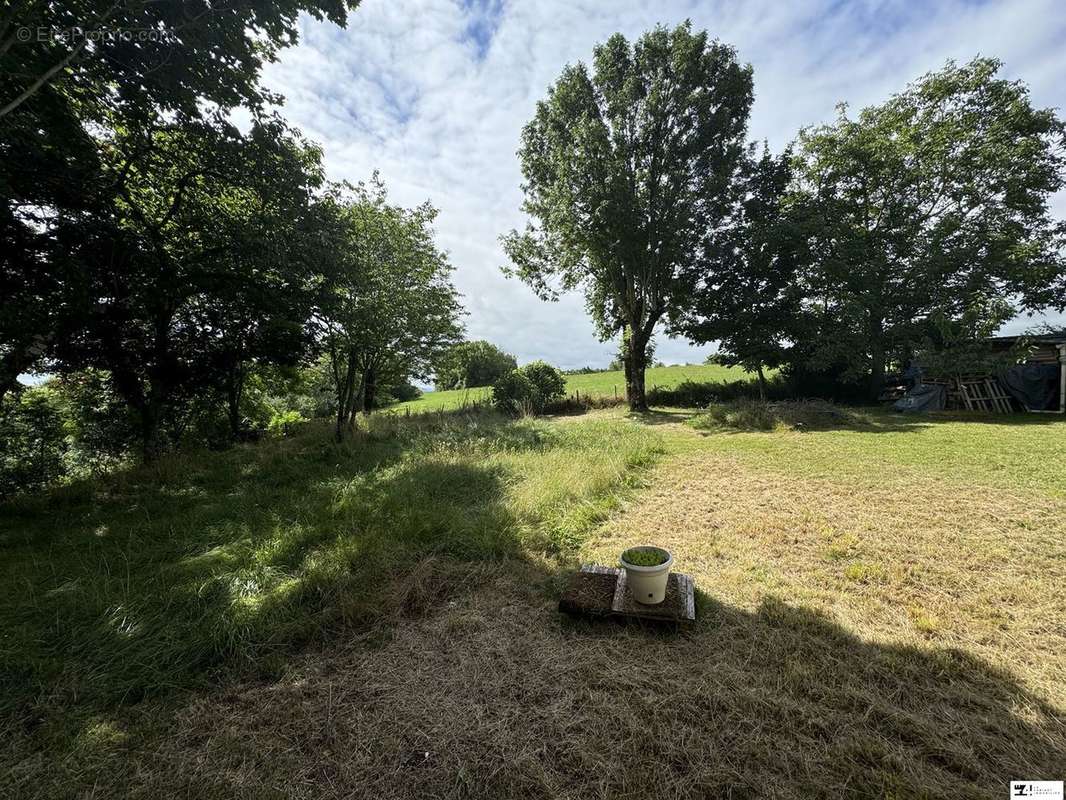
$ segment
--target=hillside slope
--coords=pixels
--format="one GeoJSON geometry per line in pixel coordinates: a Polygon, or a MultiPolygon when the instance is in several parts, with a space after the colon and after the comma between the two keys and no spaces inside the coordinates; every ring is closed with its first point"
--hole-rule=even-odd
{"type": "MultiPolygon", "coordinates": [[[[685,381],[703,383],[741,380],[752,377],[741,369],[716,365],[674,365],[647,369],[646,376],[647,389],[672,388],[685,381]]],[[[392,406],[393,410],[412,413],[455,409],[489,398],[491,394],[490,386],[468,389],[425,393],[421,398],[392,406]]],[[[567,394],[578,392],[582,395],[624,397],[625,389],[624,373],[620,370],[567,375],[567,394]]]]}

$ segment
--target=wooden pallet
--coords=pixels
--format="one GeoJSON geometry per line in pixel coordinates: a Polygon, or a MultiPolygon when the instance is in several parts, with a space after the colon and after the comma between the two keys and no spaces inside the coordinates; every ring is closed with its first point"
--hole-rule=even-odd
{"type": "Polygon", "coordinates": [[[694,582],[691,576],[681,573],[670,573],[668,580],[666,596],[661,604],[651,606],[638,603],[628,589],[625,571],[600,565],[583,565],[579,571],[573,574],[559,602],[559,610],[569,614],[590,617],[648,621],[654,623],[683,624],[695,621],[694,582]]]}
{"type": "Polygon", "coordinates": [[[958,377],[942,378],[923,378],[922,382],[926,384],[941,385],[946,387],[948,395],[948,407],[952,408],[993,413],[1011,413],[1015,410],[1013,398],[1008,395],[996,379],[987,375],[963,375],[958,377]]]}
{"type": "Polygon", "coordinates": [[[967,410],[972,410],[996,413],[1011,413],[1013,409],[1011,397],[1006,393],[995,379],[990,377],[980,377],[978,378],[959,378],[958,383],[958,389],[967,410]]]}

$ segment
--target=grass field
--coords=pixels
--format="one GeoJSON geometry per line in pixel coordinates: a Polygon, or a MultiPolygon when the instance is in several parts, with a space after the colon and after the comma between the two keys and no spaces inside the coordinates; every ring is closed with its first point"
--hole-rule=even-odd
{"type": "Polygon", "coordinates": [[[847,412],[822,425],[784,421],[753,432],[734,416],[660,410],[636,419],[613,410],[518,424],[478,415],[433,422],[382,417],[372,432],[341,448],[313,428],[292,439],[182,460],[3,508],[0,536],[1,773],[11,797],[896,797],[1003,797],[1010,778],[1061,779],[1066,761],[1066,480],[1066,422],[1047,417],[903,417],[876,411],[847,412]],[[678,634],[572,621],[553,610],[567,565],[586,560],[614,563],[621,548],[649,540],[669,547],[700,588],[697,625],[678,634]]]}
{"type": "MultiPolygon", "coordinates": [[[[646,375],[646,385],[649,390],[656,388],[673,388],[686,380],[699,383],[744,380],[752,377],[739,368],[710,365],[676,365],[648,368],[646,375]]],[[[427,392],[417,399],[392,406],[391,410],[414,413],[455,409],[491,399],[491,387],[480,387],[471,389],[434,392],[427,392]]],[[[579,393],[583,396],[606,397],[615,396],[622,398],[625,393],[624,373],[620,370],[583,374],[566,375],[566,389],[568,394],[579,393]]]]}

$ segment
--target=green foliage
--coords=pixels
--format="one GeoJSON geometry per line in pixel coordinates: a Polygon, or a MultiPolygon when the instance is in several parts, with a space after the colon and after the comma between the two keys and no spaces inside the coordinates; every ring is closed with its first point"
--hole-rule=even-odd
{"type": "Polygon", "coordinates": [[[657,549],[653,549],[645,547],[629,548],[623,552],[621,557],[623,561],[636,566],[652,567],[666,563],[668,558],[664,553],[657,549]]]}
{"type": "Polygon", "coordinates": [[[124,464],[137,443],[136,423],[125,404],[114,394],[107,374],[90,371],[59,376],[40,386],[25,389],[0,401],[0,496],[39,490],[72,480],[89,477],[124,464]]]}
{"type": "Polygon", "coordinates": [[[497,409],[505,413],[516,414],[530,414],[535,413],[533,406],[534,387],[531,380],[519,370],[515,369],[498,379],[492,388],[492,402],[497,409]]]}
{"type": "Polygon", "coordinates": [[[737,63],[734,51],[685,24],[671,30],[659,26],[631,44],[619,33],[595,49],[592,72],[582,63],[566,67],[523,131],[519,155],[523,172],[524,210],[533,220],[522,234],[514,230],[502,240],[513,266],[507,270],[529,284],[543,299],[556,299],[559,290],[584,289],[587,307],[601,337],[622,333],[630,359],[626,387],[631,407],[644,408],[645,347],[659,321],[684,309],[690,300],[700,256],[710,234],[727,211],[729,188],[742,147],[752,96],[751,69],[737,63]]]}
{"type": "Polygon", "coordinates": [[[459,343],[450,348],[442,358],[437,370],[435,383],[438,390],[451,390],[493,385],[501,377],[517,367],[516,359],[496,346],[484,340],[459,343]]]}
{"type": "MultiPolygon", "coordinates": [[[[242,105],[259,121],[270,118],[263,106],[276,99],[259,81],[260,68],[295,40],[300,13],[342,24],[357,0],[290,0],[190,7],[182,1],[119,2],[88,0],[63,4],[15,3],[6,14],[0,63],[0,177],[0,237],[5,255],[0,265],[0,397],[13,388],[20,373],[46,371],[58,345],[81,326],[65,322],[70,302],[82,294],[79,246],[62,239],[57,229],[75,222],[84,229],[81,246],[121,265],[132,249],[160,250],[133,230],[131,205],[148,214],[140,223],[155,228],[174,200],[173,227],[188,230],[189,238],[180,245],[169,229],[138,232],[164,235],[154,243],[181,253],[204,229],[188,229],[184,205],[172,192],[178,184],[197,194],[203,182],[211,185],[217,164],[213,146],[202,148],[202,171],[190,176],[187,160],[150,145],[157,132],[167,130],[181,138],[204,128],[218,128],[229,110],[242,105]],[[144,202],[155,184],[172,195],[155,204],[144,202]],[[101,33],[135,33],[136,39],[95,34],[101,33]],[[26,42],[15,34],[33,32],[26,42]],[[126,148],[134,131],[139,141],[126,148]],[[128,177],[143,188],[130,187],[128,177]]],[[[137,279],[118,268],[107,297],[120,303],[113,316],[122,317],[125,294],[139,292],[137,279]]],[[[250,161],[242,169],[245,182],[272,175],[269,163],[250,161]]],[[[181,287],[191,270],[171,282],[181,287]]],[[[181,326],[175,323],[170,333],[181,339],[181,326]]],[[[106,368],[119,371],[116,358],[106,368]]],[[[239,191],[227,199],[241,202],[239,191]]],[[[174,300],[162,295],[161,306],[174,300]]]]}
{"type": "Polygon", "coordinates": [[[60,375],[46,384],[55,394],[62,412],[71,447],[68,457],[68,464],[72,473],[97,473],[124,463],[136,448],[139,433],[136,420],[128,407],[117,394],[107,373],[96,370],[87,370],[60,375]]]}
{"type": "Polygon", "coordinates": [[[537,403],[541,408],[548,403],[563,396],[566,388],[566,380],[559,369],[541,360],[536,360],[520,368],[520,372],[529,379],[534,388],[537,403]]]}
{"type": "Polygon", "coordinates": [[[958,320],[951,319],[942,314],[935,314],[932,320],[933,334],[924,339],[920,348],[916,351],[914,360],[920,367],[924,376],[939,378],[956,378],[967,375],[995,374],[1001,370],[1025,360],[1027,354],[1027,343],[1023,338],[1012,348],[993,348],[990,341],[1000,325],[995,317],[989,318],[981,306],[977,305],[966,309],[958,320]]]}
{"type": "Polygon", "coordinates": [[[370,184],[360,184],[331,198],[342,240],[328,257],[331,261],[317,321],[329,362],[337,398],[336,437],[353,428],[357,411],[369,412],[376,406],[379,385],[388,383],[388,378],[426,377],[461,333],[459,295],[451,281],[452,267],[445,253],[434,243],[432,225],[438,211],[428,202],[410,210],[389,203],[386,188],[375,173],[370,184]]]}
{"type": "Polygon", "coordinates": [[[888,362],[903,362],[931,334],[932,319],[977,323],[967,312],[979,306],[983,314],[973,331],[993,328],[1021,309],[1033,309],[1064,302],[1050,293],[1066,271],[1061,250],[1061,229],[1049,216],[1048,198],[1063,186],[1066,163],[1064,127],[1053,110],[1033,107],[1025,84],[997,77],[1001,62],[982,57],[962,66],[953,63],[920,79],[881,105],[869,107],[852,119],[843,106],[837,122],[801,132],[797,162],[798,190],[791,200],[807,250],[800,280],[809,324],[794,356],[814,369],[834,368],[853,378],[869,376],[871,392],[878,392],[888,362]]]}
{"type": "Polygon", "coordinates": [[[315,219],[307,197],[321,182],[320,154],[276,121],[256,122],[245,136],[226,124],[168,124],[146,129],[118,129],[109,133],[101,166],[117,189],[104,214],[69,214],[56,223],[54,259],[65,269],[65,292],[58,318],[59,335],[50,352],[63,371],[91,369],[106,371],[117,394],[139,417],[144,455],[152,459],[173,439],[191,410],[214,391],[227,397],[232,431],[238,433],[240,400],[249,363],[295,363],[309,346],[303,321],[310,315],[315,219]]]}
{"type": "Polygon", "coordinates": [[[654,406],[662,406],[684,408],[702,408],[714,403],[760,397],[771,399],[783,399],[790,396],[790,387],[780,375],[776,374],[768,378],[762,385],[751,378],[701,382],[686,380],[672,387],[654,387],[648,392],[649,403],[654,406]]]}
{"type": "Polygon", "coordinates": [[[290,410],[273,414],[267,426],[267,431],[271,434],[277,436],[288,436],[295,432],[299,426],[308,421],[301,415],[299,411],[290,410]]]}
{"type": "Polygon", "coordinates": [[[404,381],[388,386],[386,401],[381,404],[383,405],[402,402],[409,402],[418,399],[423,393],[421,389],[409,382],[404,381]]]}
{"type": "Polygon", "coordinates": [[[492,390],[493,404],[502,412],[516,414],[541,414],[549,404],[564,397],[566,389],[566,379],[558,369],[542,361],[534,361],[503,376],[495,383],[492,390]]]}
{"type": "Polygon", "coordinates": [[[57,481],[67,473],[65,460],[69,449],[61,405],[54,391],[45,386],[25,390],[0,402],[0,497],[43,488],[57,481]]]}
{"type": "Polygon", "coordinates": [[[780,367],[787,357],[788,343],[802,336],[796,321],[801,299],[795,278],[798,261],[798,227],[784,201],[792,176],[789,152],[774,158],[765,147],[758,158],[753,144],[739,162],[738,179],[733,186],[733,213],[716,231],[707,248],[707,266],[690,306],[682,311],[676,328],[697,343],[718,342],[714,363],[742,366],[747,371],[763,375],[764,369],[780,367]]]}

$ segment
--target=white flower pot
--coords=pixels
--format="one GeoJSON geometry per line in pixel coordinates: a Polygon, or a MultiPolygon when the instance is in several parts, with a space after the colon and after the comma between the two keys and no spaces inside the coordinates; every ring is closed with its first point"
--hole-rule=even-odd
{"type": "Polygon", "coordinates": [[[653,605],[663,602],[665,596],[669,574],[673,561],[673,555],[666,549],[648,545],[630,548],[624,551],[620,559],[621,566],[626,570],[627,585],[633,598],[642,604],[653,605]],[[665,556],[664,562],[654,566],[643,566],[626,561],[625,554],[633,550],[656,552],[665,556]]]}

